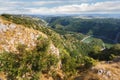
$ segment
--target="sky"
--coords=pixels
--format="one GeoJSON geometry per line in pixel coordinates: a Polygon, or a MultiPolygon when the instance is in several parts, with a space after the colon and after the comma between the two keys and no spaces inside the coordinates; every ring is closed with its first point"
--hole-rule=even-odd
{"type": "Polygon", "coordinates": [[[120,14],[120,0],[0,0],[0,14],[4,13],[15,14],[41,14],[45,15],[64,14],[120,14]]]}

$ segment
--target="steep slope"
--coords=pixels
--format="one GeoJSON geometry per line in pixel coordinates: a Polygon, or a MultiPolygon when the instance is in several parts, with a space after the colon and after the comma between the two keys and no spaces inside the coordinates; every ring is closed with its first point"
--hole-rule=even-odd
{"type": "Polygon", "coordinates": [[[36,43],[34,42],[36,42],[38,37],[43,37],[47,38],[47,36],[41,32],[39,32],[39,31],[27,28],[23,27],[25,26],[20,25],[16,25],[16,24],[5,21],[4,22],[1,18],[0,21],[0,29],[1,27],[0,31],[0,35],[1,33],[0,38],[1,39],[0,42],[1,50],[10,51],[16,51],[15,47],[19,44],[23,44],[28,46],[30,48],[34,47],[35,45],[36,47],[36,43]]]}
{"type": "MultiPolygon", "coordinates": [[[[29,51],[34,50],[31,52],[35,52],[37,50],[35,49],[42,51],[41,54],[42,56],[42,53],[45,52],[45,54],[43,54],[47,56],[48,54],[53,55],[55,55],[59,60],[60,56],[59,53],[59,49],[55,47],[55,46],[52,41],[47,35],[42,32],[39,31],[32,28],[25,27],[24,25],[20,24],[12,23],[14,22],[6,20],[2,17],[0,17],[0,35],[1,33],[0,38],[0,53],[1,53],[0,57],[2,56],[2,54],[11,57],[14,55],[19,56],[22,52],[22,54],[24,57],[26,53],[23,52],[26,51],[29,53],[29,51]],[[10,56],[9,56],[9,52],[12,55],[10,56]],[[5,51],[6,53],[3,52],[5,51]]],[[[60,68],[61,63],[62,62],[58,61],[56,67],[53,67],[54,70],[53,71],[61,69],[60,68]]],[[[4,79],[6,77],[2,76],[4,75],[3,72],[1,72],[0,79],[4,79]]],[[[51,61],[51,63],[54,59],[54,57],[52,61],[51,60],[53,58],[50,58],[50,60],[48,62],[51,61]]],[[[2,58],[0,58],[0,62],[1,62],[2,58]]],[[[30,55],[32,54],[28,54],[26,55],[30,55]]],[[[4,59],[3,62],[5,63],[4,59]]],[[[9,68],[10,67],[6,68],[9,69],[9,68]]],[[[6,71],[5,74],[7,74],[6,71]]],[[[18,78],[19,80],[21,79],[19,78],[18,78]]],[[[37,55],[36,53],[35,55],[37,55]]],[[[49,60],[49,56],[48,57],[49,60]]],[[[13,59],[12,57],[11,59],[13,59]]],[[[9,63],[8,61],[7,63],[9,63]]],[[[52,64],[54,64],[53,62],[52,64]]],[[[11,65],[13,65],[12,63],[11,65]]],[[[14,69],[13,67],[12,69],[14,69]]],[[[27,56],[26,57],[27,59],[27,56]]],[[[7,60],[7,57],[6,58],[7,60]]],[[[17,58],[16,59],[17,61],[17,58]]]]}
{"type": "Polygon", "coordinates": [[[75,78],[75,80],[120,80],[120,73],[119,75],[120,71],[120,65],[119,67],[120,63],[120,59],[119,58],[115,58],[118,60],[116,61],[105,61],[107,62],[104,61],[99,63],[95,66],[90,69],[83,72],[84,73],[79,72],[81,73],[80,76],[75,78]]]}
{"type": "Polygon", "coordinates": [[[113,74],[115,74],[115,80],[119,75],[118,73],[119,71],[118,65],[120,64],[114,63],[110,64],[104,63],[97,61],[103,58],[103,60],[110,60],[110,58],[119,55],[120,49],[119,45],[111,50],[111,47],[110,49],[100,50],[104,47],[103,45],[103,41],[99,39],[91,37],[88,36],[90,35],[84,35],[80,33],[73,32],[67,31],[62,32],[62,30],[58,31],[47,26],[40,19],[22,15],[13,15],[3,14],[0,18],[0,53],[0,72],[1,70],[0,77],[1,79],[5,79],[10,80],[8,79],[15,80],[71,80],[75,79],[80,80],[86,80],[93,79],[93,77],[96,79],[100,80],[102,78],[107,80],[104,76],[108,77],[109,80],[113,80],[110,78],[103,73],[103,75],[96,75],[96,73],[100,71],[98,70],[110,71],[112,75],[113,74]],[[114,73],[114,69],[115,70],[118,70],[117,72],[114,73]],[[116,66],[112,68],[112,64],[116,66]],[[98,55],[102,56],[103,57],[99,57],[98,55]],[[113,54],[118,54],[116,55],[113,54]],[[99,59],[97,60],[94,59],[99,59]]]}

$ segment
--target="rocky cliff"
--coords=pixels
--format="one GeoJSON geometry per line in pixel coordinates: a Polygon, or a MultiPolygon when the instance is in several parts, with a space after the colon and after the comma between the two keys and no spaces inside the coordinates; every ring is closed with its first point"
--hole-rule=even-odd
{"type": "MultiPolygon", "coordinates": [[[[0,51],[1,53],[5,51],[8,52],[12,52],[18,54],[19,54],[19,51],[17,49],[18,45],[25,45],[28,47],[25,49],[30,50],[34,50],[32,49],[36,48],[37,45],[39,41],[39,38],[42,38],[43,40],[45,39],[46,41],[46,39],[50,41],[48,50],[47,51],[48,54],[52,54],[56,55],[59,60],[60,55],[59,54],[59,49],[55,47],[55,46],[51,40],[49,39],[47,35],[42,32],[39,31],[32,28],[28,28],[23,25],[19,24],[16,24],[10,21],[8,21],[0,17],[0,51]]],[[[55,67],[52,69],[56,70],[59,70],[61,65],[61,62],[59,61],[56,68],[55,67]]],[[[4,75],[2,71],[1,73],[0,78],[4,79],[3,76],[4,78],[3,74],[4,75]]],[[[39,43],[42,44],[42,41],[39,43]]]]}
{"type": "MultiPolygon", "coordinates": [[[[0,38],[0,51],[9,51],[7,52],[12,51],[17,51],[16,49],[17,45],[22,44],[27,45],[28,48],[31,49],[35,47],[37,43],[37,39],[40,37],[42,37],[48,39],[47,35],[37,30],[35,30],[31,28],[27,28],[22,25],[20,25],[4,20],[1,18],[0,19],[0,35],[1,33],[0,38]]],[[[53,45],[51,41],[50,49],[50,53],[53,53],[59,56],[59,51],[54,45],[54,43],[53,45]]]]}

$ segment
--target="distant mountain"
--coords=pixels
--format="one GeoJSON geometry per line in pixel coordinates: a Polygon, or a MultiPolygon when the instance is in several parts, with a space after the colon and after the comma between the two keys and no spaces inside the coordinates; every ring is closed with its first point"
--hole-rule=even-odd
{"type": "MultiPolygon", "coordinates": [[[[94,18],[120,18],[120,14],[63,14],[49,15],[43,15],[37,14],[39,15],[31,15],[29,16],[39,17],[43,19],[47,17],[81,17],[79,18],[83,17],[94,18]]],[[[29,14],[28,13],[28,15],[29,15],[29,14]]]]}
{"type": "Polygon", "coordinates": [[[82,14],[80,15],[75,15],[78,16],[82,17],[95,18],[120,18],[120,14],[82,14]]]}

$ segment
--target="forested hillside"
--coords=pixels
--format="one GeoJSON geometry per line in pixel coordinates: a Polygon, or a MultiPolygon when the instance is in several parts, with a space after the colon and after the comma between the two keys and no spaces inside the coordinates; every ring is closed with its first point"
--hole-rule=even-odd
{"type": "Polygon", "coordinates": [[[51,27],[57,30],[68,31],[76,32],[85,34],[90,35],[94,35],[94,37],[100,38],[106,42],[109,43],[119,43],[120,41],[120,34],[119,36],[120,32],[119,34],[120,30],[120,19],[110,18],[94,18],[88,19],[74,17],[46,17],[45,19],[49,24],[51,27]]]}

